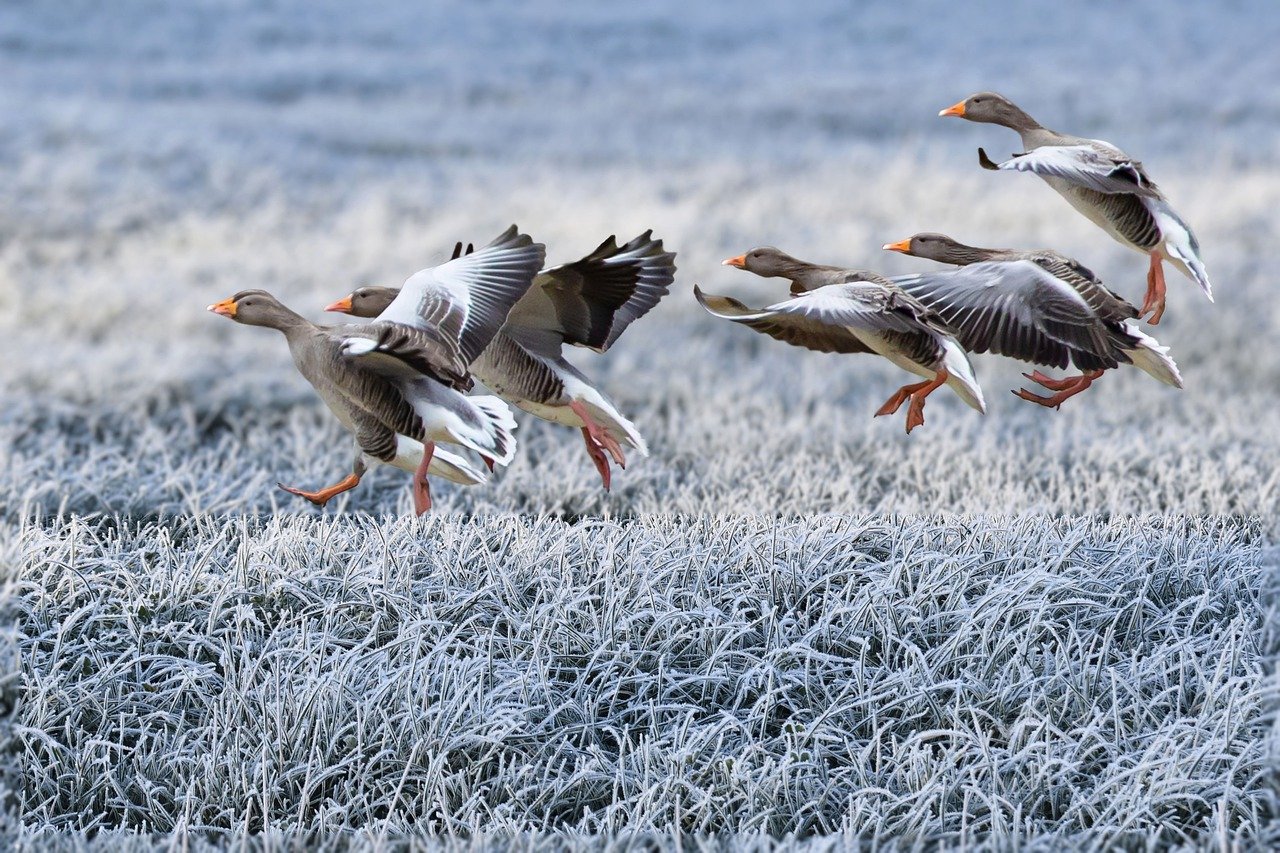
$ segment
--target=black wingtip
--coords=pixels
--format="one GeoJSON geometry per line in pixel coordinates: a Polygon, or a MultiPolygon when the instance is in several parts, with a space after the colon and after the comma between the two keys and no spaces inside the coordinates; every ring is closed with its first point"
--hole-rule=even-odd
{"type": "Polygon", "coordinates": [[[978,160],[981,167],[985,169],[995,171],[999,170],[999,166],[995,162],[990,159],[984,149],[980,147],[978,150],[978,160]]]}

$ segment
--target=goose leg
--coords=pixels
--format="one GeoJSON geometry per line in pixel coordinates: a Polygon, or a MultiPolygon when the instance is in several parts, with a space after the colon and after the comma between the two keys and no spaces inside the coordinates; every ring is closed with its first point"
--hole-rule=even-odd
{"type": "Polygon", "coordinates": [[[1148,275],[1148,288],[1142,309],[1141,314],[1145,315],[1150,311],[1155,311],[1147,322],[1153,325],[1157,325],[1162,317],[1165,305],[1166,287],[1163,271],[1162,257],[1159,251],[1152,251],[1150,255],[1150,265],[1148,275]]]}
{"type": "Polygon", "coordinates": [[[611,472],[609,464],[609,460],[593,438],[588,428],[584,426],[582,432],[587,451],[599,473],[602,480],[604,491],[609,492],[611,483],[611,472]]]}
{"type": "Polygon", "coordinates": [[[431,509],[432,504],[427,473],[434,451],[434,442],[424,442],[424,452],[423,457],[414,475],[412,486],[415,514],[420,517],[431,509]]]}
{"type": "Polygon", "coordinates": [[[1059,391],[1074,387],[1084,376],[1075,376],[1056,379],[1050,377],[1037,370],[1030,373],[1023,373],[1024,377],[1050,390],[1059,391]]]}
{"type": "Polygon", "coordinates": [[[597,447],[607,451],[615,463],[625,470],[625,459],[620,444],[609,434],[607,430],[591,417],[585,405],[577,400],[570,402],[570,409],[582,420],[591,440],[597,447]]]}
{"type": "Polygon", "coordinates": [[[1054,384],[1062,383],[1062,387],[1056,389],[1051,385],[1044,386],[1058,392],[1048,397],[1038,395],[1021,388],[1013,393],[1026,401],[1033,402],[1045,407],[1059,408],[1064,401],[1088,389],[1094,381],[1101,377],[1104,371],[1096,370],[1065,380],[1053,380],[1054,384]]]}
{"type": "Polygon", "coordinates": [[[328,501],[337,495],[355,488],[361,480],[361,473],[353,472],[338,483],[313,492],[287,486],[281,483],[276,483],[279,488],[291,494],[304,498],[316,506],[321,507],[325,506],[328,501]]]}
{"type": "Polygon", "coordinates": [[[911,395],[911,401],[908,411],[906,422],[906,430],[908,434],[916,427],[924,423],[923,409],[927,396],[947,381],[949,373],[944,369],[938,371],[934,379],[926,383],[918,390],[911,395]]]}
{"type": "Polygon", "coordinates": [[[928,386],[930,382],[927,381],[904,386],[892,395],[876,412],[875,417],[894,414],[909,397],[928,386]]]}

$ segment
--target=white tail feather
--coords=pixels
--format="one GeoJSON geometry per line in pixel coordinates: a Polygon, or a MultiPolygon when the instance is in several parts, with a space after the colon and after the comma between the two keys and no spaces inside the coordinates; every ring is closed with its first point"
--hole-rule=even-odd
{"type": "Polygon", "coordinates": [[[1181,389],[1184,385],[1177,364],[1168,354],[1168,348],[1159,344],[1155,339],[1144,333],[1133,322],[1125,322],[1126,332],[1139,339],[1138,346],[1123,350],[1132,361],[1133,365],[1165,384],[1181,389]]]}
{"type": "Polygon", "coordinates": [[[946,340],[944,344],[946,351],[944,366],[948,373],[947,385],[968,405],[978,411],[985,414],[985,402],[982,391],[974,373],[968,357],[964,350],[954,341],[946,340]]]}
{"type": "MultiPolygon", "coordinates": [[[[441,478],[459,485],[477,485],[485,483],[489,478],[488,472],[474,463],[469,458],[452,453],[437,443],[428,470],[428,476],[441,478]]],[[[396,435],[396,456],[386,464],[410,473],[416,472],[425,453],[425,448],[422,442],[400,435],[396,435]]],[[[364,453],[362,458],[366,465],[374,465],[383,461],[364,453]]]]}
{"type": "Polygon", "coordinates": [[[488,472],[473,464],[469,459],[445,450],[437,444],[434,450],[432,458],[428,468],[428,475],[438,477],[460,485],[477,485],[485,483],[488,479],[488,472]]]}
{"type": "Polygon", "coordinates": [[[647,444],[633,423],[620,413],[614,404],[588,382],[574,378],[565,378],[566,391],[588,408],[591,415],[616,440],[633,448],[643,457],[650,456],[647,444]]]}
{"type": "Polygon", "coordinates": [[[1159,226],[1164,237],[1164,254],[1174,266],[1200,286],[1211,303],[1214,301],[1211,284],[1204,265],[1199,255],[1198,243],[1190,229],[1164,200],[1148,200],[1148,206],[1159,226]]]}
{"type": "Polygon", "coordinates": [[[634,424],[615,410],[608,412],[593,406],[592,410],[602,422],[611,436],[620,442],[628,445],[634,449],[643,457],[650,456],[647,444],[634,424]]]}
{"type": "Polygon", "coordinates": [[[510,407],[502,400],[495,396],[476,396],[466,398],[482,413],[485,422],[484,429],[490,445],[488,449],[475,448],[492,458],[496,464],[507,465],[514,459],[517,443],[513,433],[517,425],[510,407]]]}

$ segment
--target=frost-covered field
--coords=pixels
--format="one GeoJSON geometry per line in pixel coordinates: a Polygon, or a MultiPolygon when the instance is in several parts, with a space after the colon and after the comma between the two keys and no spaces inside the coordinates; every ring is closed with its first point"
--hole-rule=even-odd
{"type": "Polygon", "coordinates": [[[266,846],[441,840],[542,845],[805,838],[812,844],[1258,847],[1280,843],[1276,579],[1280,556],[1280,317],[1272,258],[1280,238],[1280,10],[1264,0],[1221,6],[972,4],[965,14],[912,3],[745,8],[738,4],[381,4],[7,4],[0,15],[0,543],[3,590],[3,837],[25,847],[226,844],[250,834],[266,846]],[[520,459],[485,488],[436,487],[438,513],[411,520],[406,475],[384,469],[321,513],[273,487],[330,483],[350,465],[349,441],[292,368],[280,337],[208,316],[203,306],[245,287],[266,287],[309,315],[358,283],[395,283],[463,240],[484,241],[514,220],[546,243],[554,261],[651,227],[680,255],[673,295],[605,357],[577,359],[637,421],[653,448],[603,495],[576,433],[524,419],[520,459]],[[1180,393],[1122,369],[1055,413],[1015,400],[1019,366],[976,358],[990,405],[985,418],[938,393],[915,434],[870,413],[908,377],[885,362],[803,353],[704,316],[689,295],[693,283],[755,301],[784,291],[718,262],[762,242],[817,260],[906,272],[929,264],[879,252],[879,245],[930,228],[980,245],[1053,246],[1079,258],[1132,300],[1142,296],[1145,261],[1105,238],[1032,177],[981,172],[973,151],[1016,151],[1012,132],[935,118],[938,109],[981,87],[1003,89],[1049,125],[1114,141],[1141,157],[1199,233],[1219,300],[1212,306],[1171,270],[1169,312],[1154,334],[1173,349],[1188,386],[1180,393]]]}

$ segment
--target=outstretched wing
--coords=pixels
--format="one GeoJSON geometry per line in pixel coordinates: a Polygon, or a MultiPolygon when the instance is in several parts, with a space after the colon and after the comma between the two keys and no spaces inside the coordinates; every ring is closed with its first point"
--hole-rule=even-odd
{"type": "Polygon", "coordinates": [[[984,150],[979,149],[980,163],[986,168],[1029,172],[1043,176],[1059,178],[1089,189],[1108,194],[1124,193],[1150,197],[1158,196],[1159,192],[1139,161],[1126,157],[1117,149],[1102,143],[1089,142],[1075,145],[1041,146],[1029,152],[1014,155],[1010,160],[997,164],[991,163],[984,150]]]}
{"type": "Polygon", "coordinates": [[[743,324],[790,344],[827,352],[873,352],[858,331],[873,334],[889,342],[891,346],[913,360],[926,364],[935,361],[940,347],[939,335],[946,333],[930,321],[928,309],[895,288],[872,282],[859,281],[824,286],[756,311],[725,297],[704,298],[698,289],[695,294],[706,309],[712,313],[743,324]]]}
{"type": "Polygon", "coordinates": [[[1108,328],[1081,294],[1035,261],[1026,260],[974,263],[957,269],[895,277],[893,282],[933,310],[954,330],[963,348],[975,353],[992,352],[1045,365],[1066,367],[1074,350],[1096,355],[1113,367],[1117,364],[1108,328]]]}
{"type": "Polygon", "coordinates": [[[769,309],[752,309],[732,297],[704,294],[695,284],[694,295],[705,310],[714,316],[740,323],[788,344],[827,353],[865,353],[873,351],[844,326],[832,325],[809,318],[801,314],[776,314],[769,309]]]}
{"type": "Polygon", "coordinates": [[[511,311],[504,331],[524,345],[546,356],[556,356],[562,344],[567,343],[600,351],[606,350],[629,324],[652,308],[666,293],[674,277],[674,253],[664,252],[661,240],[653,240],[649,231],[620,247],[612,235],[583,259],[541,271],[532,287],[511,311]]]}
{"type": "Polygon", "coordinates": [[[635,285],[634,293],[615,313],[610,331],[602,346],[597,347],[593,341],[583,344],[603,351],[612,346],[629,325],[646,314],[668,293],[676,272],[675,253],[665,251],[662,240],[652,240],[652,231],[648,230],[622,246],[613,263],[624,264],[634,271],[635,285]]]}
{"type": "Polygon", "coordinates": [[[465,364],[470,364],[504,323],[512,307],[528,290],[544,259],[545,247],[523,234],[514,225],[487,246],[411,276],[378,320],[436,332],[439,339],[453,342],[465,364]]]}

